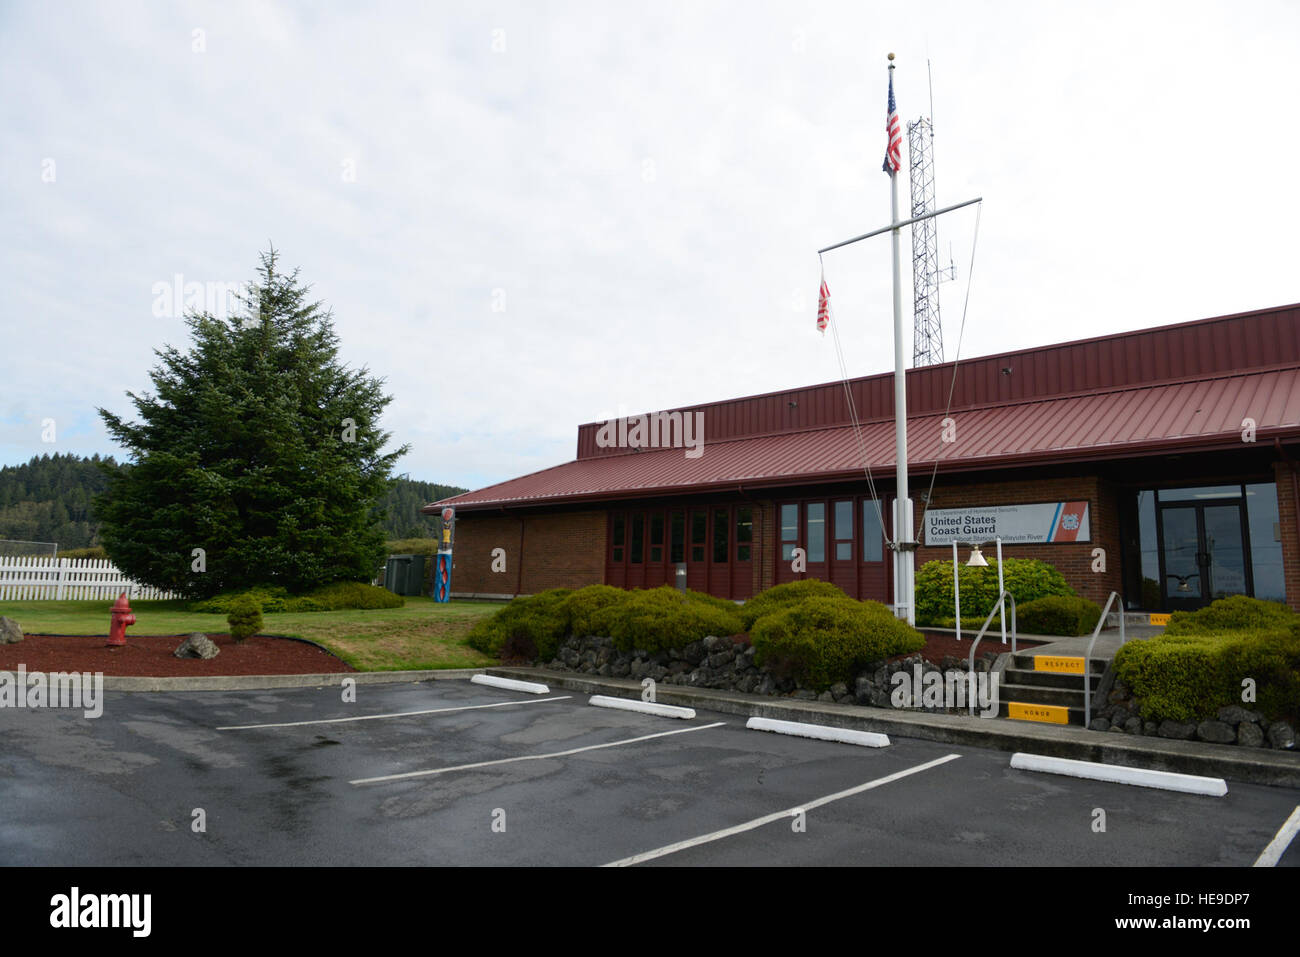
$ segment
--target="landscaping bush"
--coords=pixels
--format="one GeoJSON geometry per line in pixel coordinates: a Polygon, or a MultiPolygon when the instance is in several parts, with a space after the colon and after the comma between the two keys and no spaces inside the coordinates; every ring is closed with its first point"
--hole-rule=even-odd
{"type": "Polygon", "coordinates": [[[241,599],[246,597],[257,603],[264,613],[305,612],[403,607],[405,602],[404,598],[385,589],[360,582],[337,582],[313,590],[303,595],[293,596],[285,588],[277,586],[262,586],[241,591],[224,593],[205,600],[189,603],[188,610],[195,612],[228,614],[241,599]]]}
{"type": "MultiPolygon", "coordinates": [[[[1071,596],[1076,594],[1058,571],[1048,563],[1035,559],[1008,559],[1002,562],[1005,588],[1010,591],[1019,605],[1052,595],[1071,596]]],[[[943,619],[952,618],[954,613],[952,560],[935,560],[924,564],[915,574],[916,621],[921,625],[932,625],[943,619]]],[[[987,567],[959,566],[962,617],[977,617],[982,621],[996,604],[998,595],[998,562],[991,558],[987,567]]]]}
{"type": "Polygon", "coordinates": [[[731,603],[689,591],[685,595],[669,585],[653,589],[628,592],[624,599],[600,610],[594,617],[595,626],[603,633],[613,638],[615,647],[624,651],[643,650],[651,654],[682,647],[710,635],[727,637],[743,630],[738,607],[731,603]]]}
{"type": "Polygon", "coordinates": [[[58,552],[57,558],[66,558],[72,560],[104,560],[109,558],[105,549],[101,546],[71,549],[58,552]]]}
{"type": "Polygon", "coordinates": [[[263,626],[262,609],[256,600],[248,595],[244,595],[232,602],[227,618],[231,637],[237,642],[242,642],[247,638],[257,634],[263,626]]]}
{"type": "Polygon", "coordinates": [[[1053,595],[1016,605],[1017,631],[1022,634],[1077,636],[1091,634],[1100,619],[1102,610],[1096,603],[1082,597],[1053,595]]]}
{"type": "Polygon", "coordinates": [[[845,597],[813,596],[758,618],[751,632],[756,664],[770,671],[775,677],[791,677],[806,686],[821,692],[838,682],[851,683],[858,672],[868,665],[886,658],[919,650],[924,647],[924,638],[905,622],[896,618],[888,607],[876,602],[861,602],[845,597]]]}
{"type": "Polygon", "coordinates": [[[1126,643],[1115,655],[1116,676],[1127,684],[1140,702],[1144,719],[1192,722],[1214,718],[1219,708],[1229,705],[1241,705],[1259,711],[1268,721],[1300,719],[1300,625],[1293,624],[1290,628],[1274,627],[1264,629],[1227,631],[1216,634],[1168,634],[1126,643]],[[1254,703],[1242,701],[1243,679],[1254,679],[1257,697],[1254,703]]]}
{"type": "Polygon", "coordinates": [[[392,540],[386,541],[386,554],[391,555],[417,555],[432,556],[436,554],[440,542],[438,538],[428,537],[426,538],[419,538],[392,540]]]}
{"type": "Polygon", "coordinates": [[[1297,622],[1297,616],[1287,605],[1239,595],[1217,600],[1195,612],[1179,611],[1172,614],[1165,630],[1165,635],[1204,635],[1240,630],[1264,630],[1281,627],[1286,629],[1297,622]]]}
{"type": "Polygon", "coordinates": [[[467,636],[467,644],[485,654],[498,658],[505,652],[516,657],[548,660],[553,659],[560,643],[569,632],[569,617],[566,602],[572,592],[568,589],[553,589],[531,596],[516,598],[490,617],[482,619],[473,626],[467,636]]]}
{"type": "Polygon", "coordinates": [[[572,592],[566,603],[569,618],[570,634],[580,637],[607,633],[599,630],[603,625],[598,623],[600,612],[625,600],[632,593],[613,586],[600,584],[587,586],[572,592]]]}
{"type": "Polygon", "coordinates": [[[760,618],[775,611],[782,610],[809,598],[816,597],[839,599],[848,597],[842,590],[834,584],[816,579],[805,579],[799,581],[777,585],[764,591],[745,602],[740,611],[744,631],[752,631],[755,622],[760,618]]]}

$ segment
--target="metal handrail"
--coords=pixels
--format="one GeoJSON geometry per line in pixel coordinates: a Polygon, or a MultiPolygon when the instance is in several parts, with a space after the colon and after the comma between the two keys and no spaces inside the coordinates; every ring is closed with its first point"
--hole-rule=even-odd
{"type": "MultiPolygon", "coordinates": [[[[1016,603],[1014,597],[1009,590],[1004,589],[998,599],[983,625],[972,642],[969,657],[968,669],[969,681],[968,691],[975,687],[974,660],[977,645],[984,635],[996,613],[1001,609],[1005,612],[1005,602],[1008,597],[1011,601],[1011,624],[1012,654],[1016,653],[1017,646],[1016,642],[1017,630],[1016,603]]],[[[971,716],[974,716],[974,693],[968,693],[968,702],[971,716]]]]}
{"type": "MultiPolygon", "coordinates": [[[[1105,623],[1111,604],[1121,597],[1117,591],[1112,590],[1088,644],[1085,654],[1084,688],[1085,692],[1085,729],[1089,729],[1091,724],[1091,669],[1090,664],[1093,647],[1096,640],[1105,623]]],[[[1125,614],[1121,598],[1119,611],[1121,646],[1126,642],[1125,614]]]]}

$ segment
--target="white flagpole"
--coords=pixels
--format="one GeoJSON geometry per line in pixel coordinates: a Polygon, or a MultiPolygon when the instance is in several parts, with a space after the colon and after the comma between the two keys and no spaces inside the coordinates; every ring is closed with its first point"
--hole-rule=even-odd
{"type": "MultiPolygon", "coordinates": [[[[895,606],[904,611],[908,624],[915,625],[913,517],[910,508],[907,460],[906,390],[900,268],[900,224],[898,208],[898,170],[890,170],[891,189],[891,229],[895,371],[894,379],[896,439],[896,478],[897,518],[895,532],[895,546],[897,550],[895,589],[895,606]]],[[[891,87],[894,68],[894,54],[889,53],[889,68],[891,87]]]]}

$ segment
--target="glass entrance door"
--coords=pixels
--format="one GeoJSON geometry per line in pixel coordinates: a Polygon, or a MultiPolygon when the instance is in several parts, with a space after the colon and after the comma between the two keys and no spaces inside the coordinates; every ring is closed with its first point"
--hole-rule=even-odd
{"type": "Polygon", "coordinates": [[[1235,594],[1251,594],[1242,508],[1238,503],[1211,504],[1193,503],[1171,503],[1160,506],[1161,536],[1162,589],[1166,608],[1171,610],[1199,608],[1213,600],[1235,594]]]}

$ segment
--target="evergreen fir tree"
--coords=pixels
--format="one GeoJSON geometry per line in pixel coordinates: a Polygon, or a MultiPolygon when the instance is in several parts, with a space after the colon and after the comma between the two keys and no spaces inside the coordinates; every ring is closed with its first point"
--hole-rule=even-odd
{"type": "Polygon", "coordinates": [[[186,354],[170,346],[155,352],[161,362],[150,373],[155,393],[129,394],[141,421],[129,423],[101,408],[108,432],[131,453],[132,463],[109,478],[109,488],[94,504],[103,542],[116,565],[134,579],[197,597],[259,584],[281,585],[295,593],[338,580],[369,580],[384,558],[384,536],[372,510],[390,486],[391,467],[408,449],[382,452],[391,435],[379,430],[379,417],[392,397],[383,394],[382,381],[340,363],[331,313],[309,299],[297,273],[281,274],[274,248],[261,256],[259,275],[244,300],[246,316],[224,318],[194,313],[186,319],[194,343],[186,354]],[[203,548],[202,565],[194,550],[203,548]]]}

